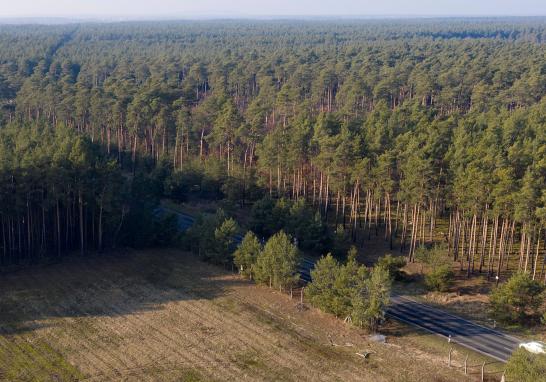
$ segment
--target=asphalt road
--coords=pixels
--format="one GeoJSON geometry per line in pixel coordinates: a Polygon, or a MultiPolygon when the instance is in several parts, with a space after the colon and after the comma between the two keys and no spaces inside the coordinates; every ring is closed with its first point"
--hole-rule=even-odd
{"type": "MultiPolygon", "coordinates": [[[[387,311],[387,316],[404,323],[414,326],[443,337],[447,340],[451,335],[451,342],[458,344],[502,362],[506,362],[521,341],[516,338],[493,329],[482,326],[434,307],[416,301],[407,296],[392,296],[390,305],[387,311]]],[[[177,216],[179,229],[185,232],[194,222],[194,217],[161,207],[157,211],[159,215],[171,213],[177,216]]],[[[305,256],[297,269],[302,280],[307,283],[311,281],[311,271],[314,267],[315,260],[305,256]]],[[[242,235],[238,235],[234,238],[237,245],[242,241],[242,235]]]]}
{"type": "Polygon", "coordinates": [[[300,275],[300,279],[307,283],[311,282],[311,272],[315,265],[315,259],[307,257],[303,257],[298,267],[298,271],[300,275]]]}
{"type": "Polygon", "coordinates": [[[391,304],[387,312],[387,316],[410,325],[418,327],[427,331],[443,337],[447,340],[451,335],[451,341],[465,347],[488,356],[502,362],[506,362],[521,341],[516,338],[493,329],[483,326],[477,324],[429,305],[420,303],[406,296],[391,296],[391,304]]]}

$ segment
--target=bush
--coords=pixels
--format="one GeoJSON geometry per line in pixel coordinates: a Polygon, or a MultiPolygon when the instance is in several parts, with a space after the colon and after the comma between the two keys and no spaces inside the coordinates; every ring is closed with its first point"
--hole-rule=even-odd
{"type": "Polygon", "coordinates": [[[234,248],[234,237],[239,229],[237,224],[234,219],[228,218],[222,221],[220,225],[215,228],[214,235],[215,248],[214,252],[213,261],[217,263],[221,263],[226,264],[231,260],[231,254],[234,248]]]}
{"type": "Polygon", "coordinates": [[[514,323],[522,323],[534,319],[538,319],[541,315],[545,297],[544,294],[545,287],[537,281],[532,279],[527,273],[519,273],[512,276],[508,281],[497,288],[492,293],[490,299],[493,313],[499,320],[514,323]]]}
{"type": "Polygon", "coordinates": [[[351,246],[350,236],[350,232],[345,229],[340,223],[336,228],[332,236],[332,252],[337,256],[341,256],[348,251],[351,246]]]}
{"type": "Polygon", "coordinates": [[[200,197],[204,199],[215,200],[220,199],[222,195],[221,192],[221,182],[213,178],[205,176],[202,179],[200,186],[200,197]]]}
{"type": "Polygon", "coordinates": [[[160,195],[158,184],[156,178],[139,173],[137,173],[132,181],[130,190],[127,191],[127,205],[124,207],[127,212],[120,229],[119,236],[119,242],[125,245],[136,248],[141,248],[156,245],[170,245],[178,238],[177,219],[173,216],[163,216],[159,217],[156,212],[159,204],[160,195]]]}
{"type": "Polygon", "coordinates": [[[325,257],[321,257],[316,263],[314,268],[311,272],[312,278],[312,282],[308,285],[306,293],[312,305],[313,305],[324,311],[338,315],[332,307],[335,297],[335,286],[340,270],[340,266],[336,259],[335,260],[329,252],[325,257]]]}
{"type": "Polygon", "coordinates": [[[266,197],[256,202],[253,206],[251,212],[251,219],[250,224],[252,231],[261,236],[269,236],[281,228],[284,222],[280,221],[273,221],[273,210],[275,207],[275,201],[268,197],[266,197]]]}
{"type": "Polygon", "coordinates": [[[425,276],[425,284],[429,290],[444,292],[448,290],[452,282],[454,274],[452,270],[452,263],[450,259],[445,256],[445,248],[442,246],[435,246],[432,248],[428,248],[424,246],[421,246],[416,249],[415,258],[423,264],[427,265],[430,271],[425,276]]]}
{"type": "Polygon", "coordinates": [[[298,239],[300,248],[314,250],[318,252],[322,252],[326,249],[328,236],[327,228],[318,212],[313,211],[313,209],[306,205],[304,199],[291,203],[287,216],[285,218],[285,230],[298,239]]]}
{"type": "Polygon", "coordinates": [[[405,273],[401,269],[406,265],[406,261],[404,257],[399,256],[395,257],[389,254],[380,258],[375,265],[385,268],[389,273],[391,279],[398,280],[402,280],[405,273]]]}
{"type": "Polygon", "coordinates": [[[221,191],[226,199],[233,203],[237,203],[241,202],[241,205],[244,200],[245,192],[243,180],[241,179],[230,177],[221,185],[221,191]]]}
{"type": "Polygon", "coordinates": [[[437,267],[430,272],[425,276],[425,284],[430,290],[444,292],[448,290],[451,284],[453,277],[453,273],[452,269],[450,265],[442,265],[437,267]]]}
{"type": "Polygon", "coordinates": [[[164,246],[168,246],[173,244],[177,242],[180,236],[178,226],[178,220],[177,216],[173,214],[170,214],[160,219],[154,221],[153,232],[154,230],[154,245],[164,246]]]}
{"type": "Polygon", "coordinates": [[[512,355],[506,366],[506,376],[508,381],[529,382],[546,382],[546,355],[538,354],[533,354],[523,349],[517,349],[512,355]]]}

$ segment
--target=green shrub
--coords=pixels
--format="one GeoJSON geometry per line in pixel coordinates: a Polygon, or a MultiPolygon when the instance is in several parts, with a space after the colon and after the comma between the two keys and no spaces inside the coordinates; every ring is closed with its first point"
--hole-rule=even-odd
{"type": "Polygon", "coordinates": [[[253,232],[261,236],[269,236],[273,234],[278,230],[282,228],[284,221],[274,220],[273,217],[273,211],[276,204],[274,200],[268,197],[266,197],[254,203],[251,211],[250,226],[253,232]]]}
{"type": "Polygon", "coordinates": [[[213,261],[217,263],[228,263],[231,259],[231,255],[234,249],[234,237],[239,229],[237,224],[234,219],[228,218],[223,221],[214,231],[214,239],[216,246],[214,254],[213,261]]]}
{"type": "Polygon", "coordinates": [[[178,225],[178,220],[177,216],[173,214],[170,214],[154,222],[153,228],[154,234],[154,245],[164,246],[168,246],[173,244],[177,242],[180,237],[178,225]]]}
{"type": "Polygon", "coordinates": [[[523,349],[518,349],[513,353],[506,366],[506,376],[508,381],[529,382],[546,382],[546,355],[538,354],[533,354],[523,349]]]}
{"type": "Polygon", "coordinates": [[[317,307],[326,312],[331,313],[339,317],[344,318],[351,314],[352,310],[352,300],[358,289],[357,286],[363,283],[368,274],[367,268],[357,263],[354,255],[350,253],[346,264],[341,264],[330,254],[322,258],[316,263],[315,268],[311,271],[312,281],[306,288],[306,294],[312,304],[317,307]]]}
{"type": "Polygon", "coordinates": [[[245,192],[243,180],[238,178],[230,177],[224,181],[220,188],[223,195],[225,199],[229,200],[230,202],[237,203],[243,201],[245,192]]]}
{"type": "Polygon", "coordinates": [[[314,268],[311,272],[312,278],[312,282],[308,284],[306,294],[312,305],[326,312],[334,314],[339,317],[342,313],[347,313],[347,309],[340,309],[338,305],[338,301],[340,297],[336,282],[339,278],[341,267],[337,260],[333,258],[331,253],[317,261],[314,268]]]}
{"type": "Polygon", "coordinates": [[[541,316],[544,300],[544,293],[545,287],[539,282],[533,279],[526,273],[519,273],[514,275],[505,283],[496,288],[492,293],[490,298],[493,314],[501,321],[516,323],[521,323],[533,319],[537,319],[541,316]]]}
{"type": "Polygon", "coordinates": [[[391,279],[398,280],[402,280],[404,277],[404,272],[400,270],[406,265],[406,258],[399,256],[395,257],[389,254],[380,258],[375,265],[385,268],[389,273],[391,279]]]}
{"type": "Polygon", "coordinates": [[[436,246],[429,248],[423,246],[416,248],[415,257],[421,264],[421,272],[423,272],[423,265],[427,265],[430,271],[425,276],[425,284],[428,289],[435,291],[447,291],[451,285],[454,274],[452,270],[452,262],[446,255],[446,249],[442,246],[436,246]]]}
{"type": "Polygon", "coordinates": [[[177,202],[186,202],[191,192],[198,192],[203,178],[203,175],[196,170],[191,168],[184,170],[175,172],[165,179],[163,187],[165,196],[177,202]]]}
{"type": "Polygon", "coordinates": [[[432,269],[430,273],[426,274],[425,279],[425,283],[427,287],[431,290],[444,292],[448,290],[452,282],[453,276],[453,272],[451,266],[446,264],[447,265],[442,265],[432,269]]]}
{"type": "Polygon", "coordinates": [[[122,224],[119,228],[119,242],[125,245],[135,248],[142,248],[159,245],[172,245],[178,238],[177,218],[173,215],[158,216],[156,211],[159,204],[160,194],[158,183],[155,178],[138,172],[133,179],[130,190],[127,191],[127,204],[125,208],[127,213],[122,220],[122,224]]]}

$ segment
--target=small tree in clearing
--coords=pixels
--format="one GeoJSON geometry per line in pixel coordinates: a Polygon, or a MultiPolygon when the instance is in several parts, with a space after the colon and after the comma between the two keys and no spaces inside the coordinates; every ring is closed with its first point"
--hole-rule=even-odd
{"type": "Polygon", "coordinates": [[[297,274],[297,266],[299,262],[300,253],[296,246],[292,242],[291,237],[282,231],[280,231],[268,240],[263,250],[257,258],[255,276],[256,280],[258,281],[280,289],[292,286],[299,280],[299,274],[297,274]]]}
{"type": "Polygon", "coordinates": [[[329,254],[318,261],[311,273],[312,277],[312,281],[306,288],[306,293],[311,303],[315,306],[326,312],[334,314],[338,317],[344,318],[350,315],[352,311],[352,303],[354,295],[360,290],[360,286],[369,276],[369,272],[367,268],[357,263],[356,258],[356,248],[352,247],[347,254],[348,259],[345,264],[341,264],[329,254]]]}
{"type": "Polygon", "coordinates": [[[312,281],[306,288],[306,294],[312,304],[324,311],[339,316],[339,310],[337,306],[337,303],[339,292],[336,287],[336,282],[339,278],[340,270],[340,265],[336,259],[335,260],[330,253],[323,257],[317,261],[313,270],[311,271],[312,281]]]}
{"type": "Polygon", "coordinates": [[[353,323],[359,326],[367,328],[372,331],[376,331],[379,325],[384,318],[386,308],[390,301],[391,279],[388,270],[383,267],[375,267],[371,272],[369,277],[365,278],[357,293],[354,295],[352,304],[353,308],[352,315],[351,314],[353,323]]]}
{"type": "Polygon", "coordinates": [[[256,236],[252,231],[248,231],[240,244],[237,249],[234,253],[234,261],[237,266],[242,274],[248,277],[252,278],[255,265],[258,257],[262,250],[262,246],[256,236]]]}
{"type": "Polygon", "coordinates": [[[225,264],[230,260],[230,256],[233,250],[233,236],[237,233],[238,229],[238,225],[232,218],[228,218],[223,221],[214,231],[214,238],[216,242],[216,249],[214,254],[214,258],[215,262],[225,264]]]}

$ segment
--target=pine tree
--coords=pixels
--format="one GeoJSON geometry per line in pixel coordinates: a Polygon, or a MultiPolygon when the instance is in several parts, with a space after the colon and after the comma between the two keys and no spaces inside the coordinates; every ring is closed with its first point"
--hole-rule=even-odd
{"type": "Polygon", "coordinates": [[[248,231],[239,245],[233,255],[234,259],[234,262],[237,266],[242,274],[252,279],[257,259],[260,254],[262,250],[262,246],[255,234],[251,231],[248,231]]]}

